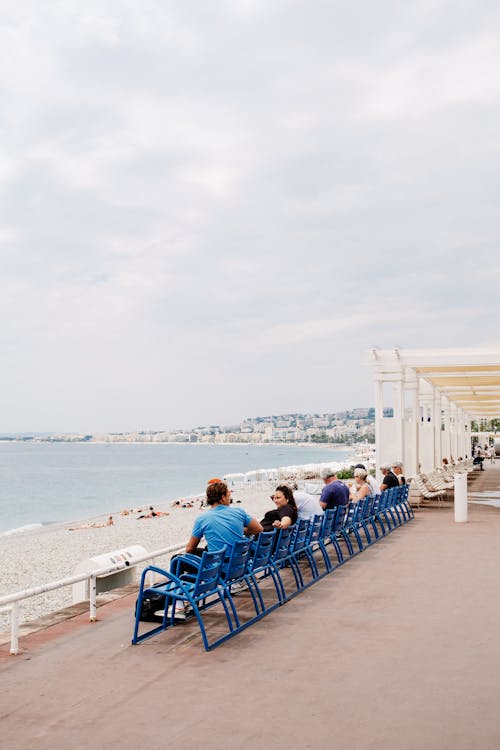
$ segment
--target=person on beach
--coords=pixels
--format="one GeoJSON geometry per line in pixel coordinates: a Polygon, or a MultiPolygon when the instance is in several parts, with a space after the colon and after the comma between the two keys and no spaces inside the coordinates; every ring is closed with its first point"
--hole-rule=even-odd
{"type": "Polygon", "coordinates": [[[349,501],[349,488],[342,482],[338,478],[336,471],[332,468],[326,467],[321,470],[321,478],[325,484],[320,497],[320,504],[323,510],[334,509],[342,505],[348,505],[349,501]]]}
{"type": "Polygon", "coordinates": [[[279,529],[290,527],[296,522],[298,515],[298,511],[292,490],[288,485],[279,485],[276,489],[271,498],[275,504],[275,508],[265,513],[264,517],[260,522],[262,528],[265,532],[272,531],[276,528],[279,529]]]}
{"type": "Polygon", "coordinates": [[[67,530],[71,530],[69,531],[85,529],[102,528],[114,525],[113,517],[110,515],[105,523],[94,523],[86,524],[76,527],[72,527],[67,530]]]}
{"type": "Polygon", "coordinates": [[[137,520],[157,517],[169,515],[169,513],[167,512],[159,511],[155,511],[152,505],[149,508],[149,512],[145,514],[143,514],[137,517],[137,520]]]}
{"type": "Polygon", "coordinates": [[[394,487],[398,487],[399,483],[398,479],[394,473],[393,473],[389,464],[385,464],[379,467],[382,474],[382,481],[380,487],[380,491],[382,492],[387,489],[394,487]]]}

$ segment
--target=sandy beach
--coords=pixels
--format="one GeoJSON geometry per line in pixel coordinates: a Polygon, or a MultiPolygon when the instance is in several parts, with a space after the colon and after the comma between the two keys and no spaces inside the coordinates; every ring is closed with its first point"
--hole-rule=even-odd
{"type": "MultiPolygon", "coordinates": [[[[170,513],[168,515],[138,520],[139,511],[125,516],[113,514],[113,525],[70,530],[71,528],[92,523],[105,523],[109,514],[75,523],[57,524],[27,532],[2,537],[0,541],[0,565],[2,570],[0,595],[5,595],[73,575],[78,564],[93,556],[139,544],[150,552],[187,541],[196,517],[203,511],[197,501],[193,509],[156,504],[155,509],[170,513]]],[[[252,515],[260,519],[272,506],[270,496],[277,482],[254,482],[242,489],[233,488],[233,502],[239,502],[252,515]]],[[[21,605],[20,620],[24,622],[72,604],[72,590],[70,586],[59,590],[25,600],[21,605]]],[[[9,615],[0,615],[0,632],[8,629],[9,615]]]]}

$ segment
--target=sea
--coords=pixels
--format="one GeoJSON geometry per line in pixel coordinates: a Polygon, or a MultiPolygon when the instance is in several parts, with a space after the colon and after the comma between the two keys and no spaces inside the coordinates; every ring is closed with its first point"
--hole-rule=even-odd
{"type": "Polygon", "coordinates": [[[0,442],[0,535],[20,533],[50,524],[91,518],[145,505],[154,505],[203,492],[208,479],[233,473],[300,464],[330,462],[347,462],[355,453],[326,446],[216,444],[169,444],[0,442]]]}

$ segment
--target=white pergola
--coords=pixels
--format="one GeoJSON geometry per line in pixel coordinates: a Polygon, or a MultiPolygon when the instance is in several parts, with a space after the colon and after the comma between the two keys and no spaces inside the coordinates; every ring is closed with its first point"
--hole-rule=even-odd
{"type": "Polygon", "coordinates": [[[406,474],[410,476],[421,471],[425,472],[441,466],[443,457],[455,459],[471,455],[471,421],[500,417],[500,349],[469,349],[407,350],[401,349],[381,350],[373,348],[370,356],[374,370],[375,388],[376,460],[377,466],[399,460],[403,462],[406,474]],[[384,416],[385,407],[393,407],[393,417],[384,416]]]}

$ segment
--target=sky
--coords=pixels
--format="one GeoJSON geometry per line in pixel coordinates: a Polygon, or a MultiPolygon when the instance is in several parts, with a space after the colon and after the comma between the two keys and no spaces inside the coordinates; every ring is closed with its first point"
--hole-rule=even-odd
{"type": "Polygon", "coordinates": [[[213,0],[207,1],[97,0],[0,0],[0,430],[81,432],[162,429],[236,423],[245,417],[292,412],[324,412],[374,404],[373,376],[367,353],[373,347],[432,348],[495,345],[500,341],[500,209],[500,6],[497,1],[424,0],[411,4],[390,0],[213,0]]]}

